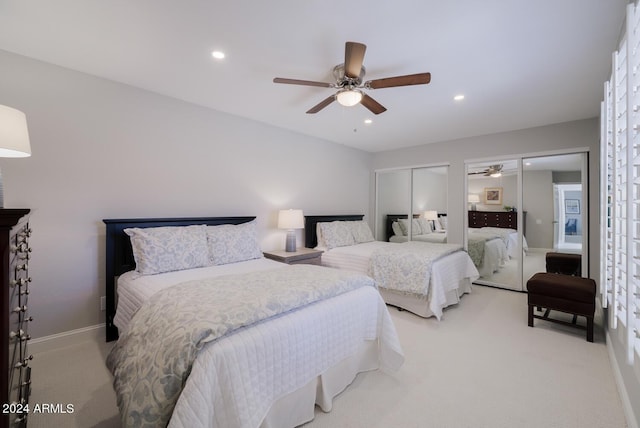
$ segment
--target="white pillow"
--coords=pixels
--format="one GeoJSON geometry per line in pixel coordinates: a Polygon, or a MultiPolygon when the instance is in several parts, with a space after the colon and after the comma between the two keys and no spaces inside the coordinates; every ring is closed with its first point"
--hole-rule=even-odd
{"type": "Polygon", "coordinates": [[[322,230],[321,225],[323,223],[316,223],[316,230],[317,244],[316,249],[326,249],[326,243],[322,234],[322,230]]]}
{"type": "MultiPolygon", "coordinates": [[[[447,230],[447,216],[442,216],[440,217],[439,218],[439,223],[441,227],[442,230],[447,230]]],[[[436,224],[438,224],[437,222],[436,224]]]]}
{"type": "Polygon", "coordinates": [[[398,221],[394,221],[392,224],[392,229],[395,235],[400,236],[406,236],[401,227],[399,222],[398,221]]]}
{"type": "Polygon", "coordinates": [[[202,267],[210,265],[206,229],[206,225],[195,225],[191,226],[173,226],[146,228],[128,228],[123,231],[130,237],[136,266],[136,272],[143,275],[153,274],[202,267]]]}
{"type": "Polygon", "coordinates": [[[337,247],[354,245],[356,242],[349,226],[346,221],[335,221],[331,222],[326,222],[318,223],[325,246],[328,250],[337,247]]]}
{"type": "MultiPolygon", "coordinates": [[[[412,235],[418,235],[423,234],[422,228],[418,219],[412,219],[412,235]]],[[[408,219],[399,219],[399,224],[404,236],[408,235],[408,219]]],[[[426,233],[430,233],[430,230],[426,233]]]]}
{"type": "Polygon", "coordinates": [[[431,224],[431,222],[427,220],[423,217],[421,217],[417,219],[417,221],[420,227],[422,235],[423,234],[428,234],[432,233],[431,224]]]}
{"type": "Polygon", "coordinates": [[[255,259],[262,258],[263,254],[257,236],[257,224],[255,219],[249,222],[236,225],[231,225],[207,226],[206,233],[208,244],[211,265],[220,265],[255,259]]]}
{"type": "Polygon", "coordinates": [[[375,241],[371,230],[367,222],[363,221],[350,221],[347,222],[351,229],[352,234],[356,243],[363,243],[375,241]]]}

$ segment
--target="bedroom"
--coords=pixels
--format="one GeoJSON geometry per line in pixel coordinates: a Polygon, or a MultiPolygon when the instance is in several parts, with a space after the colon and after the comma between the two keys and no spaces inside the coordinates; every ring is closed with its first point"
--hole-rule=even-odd
{"type": "MultiPolygon", "coordinates": [[[[469,159],[585,148],[597,153],[599,130],[597,114],[575,120],[553,119],[517,130],[486,132],[452,138],[435,138],[433,143],[387,151],[367,151],[211,109],[73,69],[72,64],[57,67],[55,59],[26,50],[14,49],[3,32],[0,45],[0,104],[13,106],[27,112],[33,156],[27,159],[0,159],[5,186],[5,207],[32,207],[34,253],[31,271],[34,287],[32,311],[37,320],[30,331],[35,339],[73,332],[102,338],[103,312],[99,310],[105,279],[103,218],[216,215],[257,215],[264,249],[282,247],[284,233],[275,227],[279,208],[302,207],[307,214],[344,213],[365,213],[369,219],[374,216],[373,170],[422,164],[449,163],[449,214],[451,223],[463,224],[463,213],[452,209],[464,201],[464,161],[469,159]]],[[[277,87],[278,95],[270,103],[289,97],[297,97],[296,113],[305,121],[304,108],[313,104],[319,94],[298,92],[293,88],[277,87]]],[[[305,78],[295,57],[268,74],[305,78]]],[[[640,383],[633,370],[621,364],[631,397],[639,397],[640,383]]],[[[335,45],[340,53],[347,35],[340,34],[325,45],[312,47],[318,50],[335,45]]],[[[32,25],[50,29],[45,13],[35,15],[32,25]]],[[[387,105],[389,116],[401,111],[401,100],[387,105]]],[[[616,28],[605,56],[608,62],[618,33],[616,28]]],[[[592,259],[597,260],[599,248],[595,239],[590,250],[592,259]]],[[[146,56],[129,59],[130,64],[142,67],[146,56]]],[[[590,170],[598,171],[598,156],[590,156],[590,170]]],[[[462,229],[451,232],[456,242],[463,242],[462,229]]],[[[597,184],[591,187],[590,200],[598,201],[597,184]]],[[[318,59],[315,69],[335,65],[318,59]]],[[[591,236],[598,236],[597,225],[591,222],[591,236]]],[[[204,98],[216,98],[216,91],[203,94],[204,98]]],[[[89,39],[92,33],[86,28],[80,29],[89,39]]],[[[214,66],[205,62],[206,74],[214,66]]],[[[0,15],[11,13],[3,6],[0,15]]],[[[517,113],[527,116],[526,108],[517,113]]],[[[590,208],[596,218],[597,207],[590,208]]],[[[137,86],[146,87],[143,79],[137,86]]],[[[357,132],[366,136],[364,128],[357,132]]]]}

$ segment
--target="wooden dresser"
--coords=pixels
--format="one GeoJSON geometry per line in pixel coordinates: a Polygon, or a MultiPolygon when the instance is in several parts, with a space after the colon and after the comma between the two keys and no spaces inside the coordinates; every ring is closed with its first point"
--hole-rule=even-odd
{"type": "Polygon", "coordinates": [[[2,349],[0,360],[3,368],[0,375],[1,388],[0,404],[3,406],[0,415],[0,428],[11,427],[27,427],[27,413],[23,411],[28,403],[30,393],[31,371],[29,364],[32,357],[27,350],[27,344],[30,337],[28,333],[28,325],[31,320],[28,310],[28,298],[31,279],[29,275],[29,265],[31,249],[28,242],[31,232],[28,222],[30,209],[0,209],[0,236],[2,288],[0,321],[1,325],[2,349]]]}
{"type": "MultiPolygon", "coordinates": [[[[517,229],[517,212],[507,211],[468,211],[468,226],[473,228],[488,227],[492,227],[517,229]]],[[[523,221],[526,217],[526,212],[523,212],[523,221]]],[[[525,232],[523,229],[523,235],[525,232]]],[[[524,221],[525,225],[526,221],[524,221]]]]}

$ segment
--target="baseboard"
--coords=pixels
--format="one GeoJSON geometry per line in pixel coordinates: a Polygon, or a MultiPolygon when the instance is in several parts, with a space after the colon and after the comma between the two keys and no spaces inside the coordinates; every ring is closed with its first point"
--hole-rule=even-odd
{"type": "Polygon", "coordinates": [[[74,330],[34,339],[29,342],[29,353],[36,354],[58,349],[86,341],[95,341],[104,340],[105,336],[105,323],[74,330]]]}
{"type": "Polygon", "coordinates": [[[609,331],[605,329],[607,351],[613,372],[616,385],[621,399],[626,420],[629,428],[639,428],[638,421],[636,420],[634,412],[628,395],[623,380],[613,348],[611,344],[611,339],[609,335],[609,331]]]}

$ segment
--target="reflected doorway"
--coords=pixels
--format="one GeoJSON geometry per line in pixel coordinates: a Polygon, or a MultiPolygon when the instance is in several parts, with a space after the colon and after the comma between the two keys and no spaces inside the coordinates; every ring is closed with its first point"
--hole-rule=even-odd
{"type": "Polygon", "coordinates": [[[581,215],[581,208],[583,207],[582,192],[582,186],[579,184],[560,184],[554,183],[554,251],[558,252],[575,253],[582,253],[582,233],[583,227],[581,215]]]}

